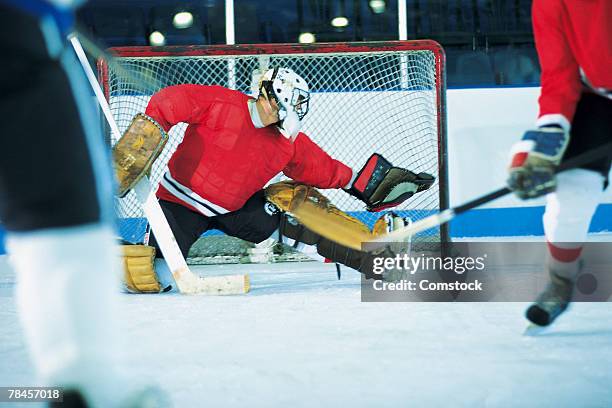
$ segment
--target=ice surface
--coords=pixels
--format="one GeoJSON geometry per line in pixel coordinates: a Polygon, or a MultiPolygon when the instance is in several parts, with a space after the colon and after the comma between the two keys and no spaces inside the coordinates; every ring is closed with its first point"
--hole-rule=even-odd
{"type": "MultiPolygon", "coordinates": [[[[523,316],[526,303],[360,303],[359,275],[344,268],[343,280],[337,282],[334,266],[314,263],[292,263],[288,264],[197,267],[200,274],[251,273],[254,290],[246,296],[222,297],[167,295],[122,295],[121,336],[126,345],[122,358],[135,377],[164,385],[177,407],[232,407],[253,406],[311,407],[316,406],[401,407],[539,407],[612,406],[612,308],[610,303],[577,304],[548,331],[536,337],[522,336],[526,323],[523,316]]],[[[14,301],[15,276],[0,257],[0,386],[36,384],[19,326],[14,301]]]]}

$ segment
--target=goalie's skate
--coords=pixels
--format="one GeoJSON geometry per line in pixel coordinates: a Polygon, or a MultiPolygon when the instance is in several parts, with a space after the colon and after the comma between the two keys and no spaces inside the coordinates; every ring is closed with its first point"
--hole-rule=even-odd
{"type": "Polygon", "coordinates": [[[527,309],[526,314],[527,319],[534,325],[541,327],[548,326],[562,313],[566,310],[570,303],[574,286],[574,282],[569,279],[563,278],[551,272],[551,281],[546,288],[537,299],[536,302],[527,309]]]}
{"type": "MultiPolygon", "coordinates": [[[[406,254],[410,255],[411,247],[411,241],[409,237],[406,241],[389,243],[384,251],[379,256],[394,258],[398,254],[406,254]]],[[[404,227],[411,224],[410,218],[404,218],[393,212],[389,212],[382,217],[386,224],[386,233],[388,233],[404,227]]],[[[389,282],[398,282],[408,277],[408,273],[405,269],[399,268],[397,264],[394,269],[386,270],[383,274],[383,280],[389,282]]]]}

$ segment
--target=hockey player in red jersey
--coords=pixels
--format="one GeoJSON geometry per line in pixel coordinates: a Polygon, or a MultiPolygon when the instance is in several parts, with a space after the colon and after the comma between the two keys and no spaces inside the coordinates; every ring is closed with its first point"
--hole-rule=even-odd
{"type": "MultiPolygon", "coordinates": [[[[184,138],[169,162],[167,171],[161,180],[157,195],[184,256],[195,241],[206,229],[219,229],[232,236],[256,243],[266,240],[278,232],[292,243],[298,241],[307,245],[315,245],[320,256],[345,264],[370,276],[369,262],[372,257],[364,252],[351,250],[321,237],[288,219],[266,200],[263,187],[280,172],[297,182],[320,188],[342,188],[366,202],[370,208],[376,206],[368,203],[369,187],[391,182],[374,171],[375,167],[391,165],[380,156],[370,160],[370,166],[359,173],[331,157],[300,130],[301,121],[309,110],[309,90],[307,82],[293,71],[285,68],[269,69],[263,76],[256,100],[240,92],[217,86],[187,85],[169,86],[152,96],[145,113],[156,121],[167,131],[179,122],[188,123],[184,138]]],[[[426,188],[434,181],[430,175],[415,175],[414,183],[397,183],[407,191],[383,207],[397,204],[412,195],[422,184],[426,188]]],[[[157,261],[156,268],[158,275],[165,275],[165,262],[157,261]]],[[[150,244],[157,246],[154,236],[150,244]]]]}
{"type": "Polygon", "coordinates": [[[295,75],[295,81],[302,81],[304,88],[295,88],[300,91],[295,109],[301,110],[299,114],[291,108],[282,108],[285,116],[282,127],[271,126],[279,121],[279,107],[273,98],[260,97],[257,102],[243,93],[218,86],[182,85],[167,87],[153,96],[146,110],[146,114],[153,118],[166,130],[180,122],[189,123],[183,141],[171,158],[157,194],[160,199],[183,205],[207,216],[221,215],[240,209],[250,197],[281,171],[294,180],[322,188],[349,188],[353,174],[351,169],[328,155],[304,134],[298,131],[299,122],[308,110],[308,92],[304,80],[289,71],[280,74],[295,75]]]}
{"type": "Polygon", "coordinates": [[[536,45],[542,69],[537,128],[526,132],[521,141],[513,146],[508,184],[520,198],[526,199],[547,194],[546,210],[543,219],[545,233],[548,245],[547,266],[551,281],[546,289],[526,312],[527,317],[532,323],[542,326],[550,324],[569,304],[580,267],[580,257],[582,246],[587,237],[590,222],[604,190],[607,186],[611,160],[609,156],[577,169],[567,171],[555,176],[555,168],[563,161],[612,141],[612,39],[612,3],[608,0],[534,0],[532,14],[536,45]]]}

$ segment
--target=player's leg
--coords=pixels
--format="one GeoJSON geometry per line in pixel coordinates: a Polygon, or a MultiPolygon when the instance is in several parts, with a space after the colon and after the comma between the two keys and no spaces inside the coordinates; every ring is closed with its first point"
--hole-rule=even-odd
{"type": "MultiPolygon", "coordinates": [[[[211,219],[182,205],[170,201],[160,200],[159,203],[173,233],[179,247],[182,253],[183,257],[187,258],[190,248],[203,233],[210,228],[211,219]]],[[[152,232],[148,244],[158,249],[156,255],[159,258],[163,257],[154,234],[152,232]]]]}
{"type": "Polygon", "coordinates": [[[0,27],[10,29],[10,35],[3,31],[0,40],[3,58],[0,68],[0,109],[4,117],[0,123],[3,147],[0,151],[0,217],[8,231],[7,244],[11,260],[18,274],[17,303],[33,362],[44,383],[77,389],[92,406],[116,406],[127,388],[116,376],[116,340],[115,314],[118,280],[118,272],[112,224],[112,186],[109,160],[87,84],[75,59],[64,47],[64,42],[52,20],[38,20],[5,8],[0,8],[0,27]]]}
{"type": "Polygon", "coordinates": [[[211,228],[215,228],[220,230],[231,236],[236,237],[254,243],[259,243],[271,237],[277,229],[279,225],[281,213],[277,207],[267,201],[263,190],[260,190],[250,197],[244,205],[238,210],[221,215],[212,218],[211,228]]]}
{"type": "MultiPolygon", "coordinates": [[[[551,282],[547,289],[527,311],[527,318],[540,326],[550,324],[560,313],[564,311],[569,303],[579,269],[582,246],[586,240],[591,219],[600,201],[610,167],[610,158],[604,158],[581,168],[562,173],[557,176],[557,191],[547,196],[546,210],[543,219],[545,233],[548,245],[547,264],[551,282]]],[[[579,102],[572,126],[570,143],[563,160],[565,160],[609,142],[612,125],[612,101],[593,94],[584,94],[579,102]]]]}
{"type": "Polygon", "coordinates": [[[311,257],[316,253],[315,259],[340,263],[364,274],[368,277],[379,277],[372,273],[373,256],[365,252],[350,249],[322,237],[294,221],[285,214],[281,213],[275,205],[266,200],[264,192],[260,191],[254,194],[241,209],[221,216],[214,217],[213,226],[232,236],[240,238],[254,243],[258,243],[270,238],[278,239],[311,257]]]}
{"type": "MultiPolygon", "coordinates": [[[[308,247],[315,247],[317,253],[323,260],[331,262],[338,263],[362,273],[368,279],[381,279],[382,276],[373,273],[373,265],[375,256],[370,253],[349,248],[327,239],[303,226],[290,216],[283,215],[280,226],[279,233],[283,242],[297,249],[306,253],[312,253],[308,247]]],[[[392,257],[395,255],[387,251],[377,256],[387,256],[392,257]]]]}

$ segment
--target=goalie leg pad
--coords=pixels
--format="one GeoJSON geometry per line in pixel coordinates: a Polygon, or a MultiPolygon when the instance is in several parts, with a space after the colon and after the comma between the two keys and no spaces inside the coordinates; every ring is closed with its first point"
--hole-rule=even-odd
{"type": "Polygon", "coordinates": [[[283,215],[280,225],[281,243],[283,236],[294,240],[296,244],[301,243],[315,246],[318,254],[324,258],[336,263],[339,263],[362,273],[369,279],[381,279],[380,275],[374,274],[373,269],[374,255],[367,252],[357,250],[341,245],[314,232],[299,223],[290,216],[283,215]]]}
{"type": "Polygon", "coordinates": [[[134,244],[132,245],[121,245],[121,251],[124,269],[124,283],[128,291],[132,293],[159,293],[162,288],[157,278],[154,266],[155,254],[156,252],[154,247],[143,245],[134,244]]]}
{"type": "Polygon", "coordinates": [[[290,214],[311,231],[332,241],[353,249],[360,250],[362,243],[372,239],[372,234],[367,226],[359,220],[347,214],[333,205],[330,201],[313,187],[291,182],[279,182],[271,185],[265,189],[266,198],[280,209],[290,214]]]}

